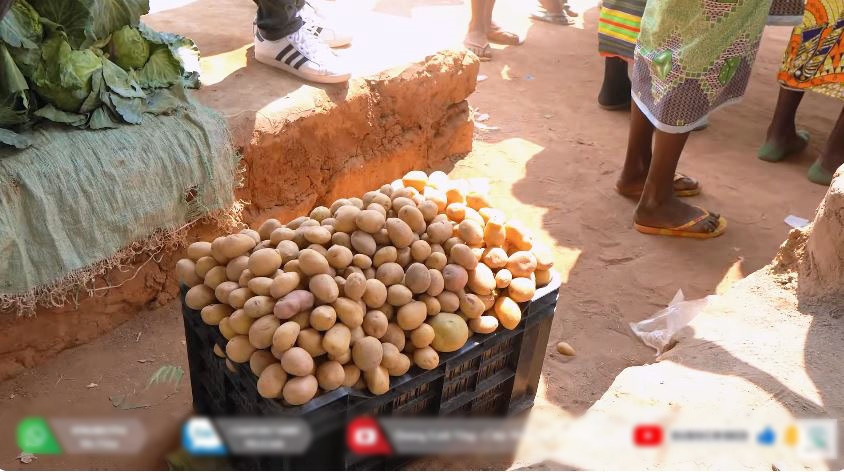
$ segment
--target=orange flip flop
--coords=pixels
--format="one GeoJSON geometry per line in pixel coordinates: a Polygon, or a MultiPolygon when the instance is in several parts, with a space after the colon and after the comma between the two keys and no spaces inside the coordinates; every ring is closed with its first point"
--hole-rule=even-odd
{"type": "Polygon", "coordinates": [[[711,215],[708,211],[701,209],[705,213],[680,226],[672,228],[661,228],[645,226],[634,223],[634,228],[638,231],[644,234],[690,238],[697,239],[709,239],[717,237],[723,234],[727,227],[727,220],[722,216],[719,217],[719,222],[718,226],[714,231],[707,233],[687,231],[711,215]]]}
{"type": "MultiPolygon", "coordinates": [[[[702,184],[698,181],[696,186],[690,189],[678,190],[674,189],[674,195],[678,197],[690,197],[699,195],[702,190],[702,184]]],[[[623,193],[617,185],[616,190],[620,195],[631,198],[641,198],[642,190],[634,193],[623,193]]],[[[693,180],[694,179],[680,172],[675,172],[674,182],[687,178],[693,180]]]]}

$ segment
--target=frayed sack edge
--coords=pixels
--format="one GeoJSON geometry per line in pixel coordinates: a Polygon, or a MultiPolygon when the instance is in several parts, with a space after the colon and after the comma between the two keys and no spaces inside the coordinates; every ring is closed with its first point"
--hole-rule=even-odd
{"type": "Polygon", "coordinates": [[[38,307],[51,308],[61,308],[71,303],[78,308],[81,297],[89,297],[104,296],[109,290],[117,288],[134,279],[149,262],[160,263],[164,256],[187,245],[187,236],[191,229],[198,223],[214,225],[222,231],[230,233],[245,227],[241,216],[245,202],[235,201],[231,207],[212,211],[179,227],[158,229],[146,238],[132,243],[117,251],[113,256],[67,274],[54,282],[40,286],[24,292],[13,294],[0,294],[0,317],[5,312],[14,312],[19,316],[33,316],[38,307]],[[123,273],[132,273],[129,277],[115,284],[110,283],[108,274],[116,270],[123,273]],[[146,258],[139,264],[135,263],[139,258],[146,258]]]}

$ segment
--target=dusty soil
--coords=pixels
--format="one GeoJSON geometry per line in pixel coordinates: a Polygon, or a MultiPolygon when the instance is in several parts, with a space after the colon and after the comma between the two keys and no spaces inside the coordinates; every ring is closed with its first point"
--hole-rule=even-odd
{"type": "MultiPolygon", "coordinates": [[[[807,182],[804,172],[824,142],[841,105],[815,96],[806,96],[798,121],[813,134],[812,145],[798,160],[773,166],[754,158],[775,103],[777,87],[773,77],[788,35],[787,28],[768,28],[745,101],[713,116],[710,127],[690,138],[680,169],[703,181],[704,194],[693,201],[723,213],[732,225],[721,239],[704,242],[642,236],[631,229],[633,203],[616,195],[612,189],[626,147],[627,113],[602,111],[595,105],[603,64],[596,54],[595,26],[597,11],[592,4],[574,4],[586,11],[579,26],[565,28],[526,21],[528,5],[514,0],[500,1],[495,14],[504,24],[529,34],[523,47],[495,48],[496,60],[481,65],[480,73],[487,77],[469,99],[470,105],[491,116],[482,124],[498,129],[475,132],[474,148],[468,156],[446,167],[454,177],[489,177],[493,203],[524,221],[557,250],[557,266],[565,278],[547,352],[541,389],[530,420],[550,431],[564,430],[606,395],[625,395],[612,387],[624,369],[653,362],[654,353],[631,335],[627,323],[646,318],[666,304],[680,287],[690,299],[727,289],[731,283],[769,263],[790,229],[781,220],[790,214],[811,218],[826,189],[807,182]],[[578,351],[577,357],[562,357],[552,348],[560,339],[569,342],[578,351]]],[[[179,308],[174,303],[136,318],[101,339],[63,353],[41,366],[0,384],[0,424],[9,425],[27,409],[44,415],[66,413],[69,404],[81,411],[124,414],[113,409],[107,396],[144,382],[160,363],[186,366],[179,308]],[[152,365],[138,363],[137,359],[156,359],[152,365]],[[91,381],[99,387],[85,389],[91,381]]],[[[579,443],[557,435],[500,466],[541,468],[573,466],[602,467],[600,450],[587,462],[568,455],[579,443]]],[[[425,24],[440,19],[444,35],[459,42],[465,10],[458,2],[414,1],[398,13],[425,24]]],[[[152,418],[180,418],[189,413],[190,397],[185,383],[178,394],[139,413],[152,418]]],[[[164,467],[158,456],[151,454],[130,459],[104,458],[83,463],[86,467],[164,467]]],[[[0,430],[0,468],[26,468],[17,462],[11,427],[0,430]]],[[[711,384],[716,394],[694,399],[696,408],[718,408],[725,392],[738,392],[747,385],[711,384]]],[[[39,457],[38,468],[67,468],[81,465],[66,457],[39,457]]],[[[833,337],[817,336],[812,351],[834,350],[833,337]]],[[[615,467],[657,467],[659,461],[613,462],[615,467]]],[[[712,371],[715,358],[702,356],[693,368],[712,371]]],[[[779,318],[763,319],[746,329],[777,325],[779,318]]],[[[469,467],[465,464],[424,463],[420,466],[469,467]]],[[[722,330],[730,332],[730,317],[723,317],[722,330]]],[[[787,368],[804,368],[796,356],[787,368]]],[[[713,467],[713,463],[699,462],[684,467],[713,467]]],[[[645,391],[649,384],[637,377],[645,391]]]]}

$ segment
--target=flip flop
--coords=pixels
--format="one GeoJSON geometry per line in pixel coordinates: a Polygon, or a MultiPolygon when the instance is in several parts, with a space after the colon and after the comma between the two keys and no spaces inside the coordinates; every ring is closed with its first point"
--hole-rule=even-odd
{"type": "Polygon", "coordinates": [[[797,129],[797,134],[800,139],[799,143],[791,148],[780,148],[766,142],[759,150],[756,156],[761,160],[769,162],[779,162],[793,155],[798,154],[806,148],[809,142],[810,136],[807,130],[797,129]]]}
{"type": "Polygon", "coordinates": [[[722,216],[719,217],[719,225],[714,231],[707,233],[692,231],[687,231],[711,215],[707,210],[701,209],[704,213],[684,224],[673,228],[660,228],[641,225],[634,223],[634,228],[638,231],[645,234],[700,239],[711,239],[719,236],[723,234],[727,227],[727,220],[722,216]]]}
{"type": "Polygon", "coordinates": [[[598,105],[601,109],[609,111],[628,110],[630,109],[632,100],[627,100],[627,101],[615,104],[606,105],[599,102],[598,101],[598,105]]]}
{"type": "Polygon", "coordinates": [[[481,62],[489,62],[492,58],[492,53],[491,48],[489,44],[483,46],[464,42],[464,47],[473,53],[478,57],[481,62]]]}
{"type": "Polygon", "coordinates": [[[564,13],[558,14],[552,14],[545,11],[538,11],[530,13],[530,16],[532,19],[542,21],[559,25],[563,26],[567,26],[574,25],[575,21],[569,17],[564,13]]]}
{"type": "Polygon", "coordinates": [[[830,186],[833,179],[834,174],[830,172],[823,168],[817,159],[811,166],[808,171],[808,180],[819,185],[830,186]]]}
{"type": "MultiPolygon", "coordinates": [[[[696,186],[692,188],[679,190],[675,189],[673,194],[678,197],[689,197],[699,195],[702,190],[702,185],[698,182],[694,179],[680,172],[676,172],[674,178],[675,183],[684,179],[689,179],[697,182],[696,186]]],[[[633,193],[623,193],[616,184],[616,191],[623,196],[633,198],[637,198],[641,197],[642,191],[640,191],[633,193]]]]}
{"type": "Polygon", "coordinates": [[[491,42],[498,44],[507,45],[513,45],[511,46],[521,45],[524,41],[520,36],[514,33],[499,29],[490,31],[487,35],[487,39],[491,42]]]}

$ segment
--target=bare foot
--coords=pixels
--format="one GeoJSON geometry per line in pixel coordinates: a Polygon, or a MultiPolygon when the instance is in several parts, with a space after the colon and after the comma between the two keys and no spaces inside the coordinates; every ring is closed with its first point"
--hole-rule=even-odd
{"type": "Polygon", "coordinates": [[[492,52],[488,41],[486,35],[483,31],[476,31],[470,30],[466,35],[464,39],[464,46],[476,55],[482,61],[489,61],[492,57],[492,52]]]}
{"type": "Polygon", "coordinates": [[[500,26],[493,22],[488,31],[486,37],[489,41],[497,44],[512,45],[520,45],[523,41],[521,37],[515,33],[507,31],[500,27],[500,26]]]}
{"type": "MultiPolygon", "coordinates": [[[[616,189],[618,193],[624,196],[632,198],[639,198],[643,190],[647,173],[636,175],[626,175],[623,172],[616,184],[616,189]]],[[[680,173],[676,173],[673,184],[673,189],[676,196],[692,196],[700,193],[701,186],[699,181],[693,178],[680,173]]]]}
{"type": "MultiPolygon", "coordinates": [[[[673,197],[659,205],[651,205],[641,201],[635,210],[634,222],[645,227],[670,229],[680,227],[706,214],[706,210],[683,203],[677,197],[673,197]]],[[[719,228],[719,214],[710,212],[710,214],[686,230],[689,232],[710,233],[719,228]]]]}
{"type": "Polygon", "coordinates": [[[793,155],[800,153],[807,146],[809,139],[809,134],[804,130],[800,130],[793,128],[782,130],[768,129],[766,141],[758,151],[758,158],[768,162],[779,162],[793,155]]]}

